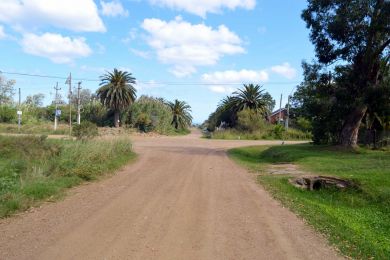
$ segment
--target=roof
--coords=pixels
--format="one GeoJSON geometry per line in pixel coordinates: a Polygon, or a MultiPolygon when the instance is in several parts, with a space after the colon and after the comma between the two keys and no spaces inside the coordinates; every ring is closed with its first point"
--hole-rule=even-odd
{"type": "Polygon", "coordinates": [[[280,109],[279,109],[271,113],[270,117],[271,115],[271,117],[276,115],[279,114],[279,113],[287,110],[286,108],[282,108],[280,109]]]}

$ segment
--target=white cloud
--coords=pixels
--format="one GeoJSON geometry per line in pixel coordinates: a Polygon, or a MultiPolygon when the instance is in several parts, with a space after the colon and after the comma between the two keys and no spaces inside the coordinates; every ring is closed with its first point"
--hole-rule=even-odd
{"type": "Polygon", "coordinates": [[[169,8],[177,10],[181,10],[203,17],[205,17],[207,13],[221,13],[224,8],[231,10],[233,10],[237,8],[241,8],[245,9],[250,10],[254,9],[256,5],[256,0],[149,0],[152,4],[161,6],[165,6],[169,8]]]}
{"type": "Polygon", "coordinates": [[[281,65],[273,66],[271,69],[271,71],[280,75],[288,79],[294,79],[296,76],[296,69],[292,67],[289,63],[286,62],[281,65]]]}
{"type": "Polygon", "coordinates": [[[234,92],[236,90],[232,87],[226,86],[222,86],[216,85],[214,86],[209,86],[209,89],[213,92],[219,93],[230,94],[234,92]]]}
{"type": "Polygon", "coordinates": [[[268,73],[264,70],[254,71],[256,70],[248,70],[245,69],[237,71],[235,70],[230,70],[210,73],[210,74],[202,74],[202,80],[207,83],[219,84],[230,83],[260,83],[268,81],[269,77],[268,73]]]}
{"type": "Polygon", "coordinates": [[[160,88],[165,86],[164,84],[156,82],[155,80],[148,80],[150,81],[142,82],[137,82],[136,86],[135,86],[137,90],[146,90],[160,88]]]}
{"type": "Polygon", "coordinates": [[[0,0],[0,21],[19,28],[24,32],[28,27],[29,31],[33,28],[44,26],[51,26],[79,32],[83,31],[90,32],[103,32],[107,30],[99,16],[97,6],[93,0],[8,0],[0,0]]]}
{"type": "Polygon", "coordinates": [[[137,56],[145,59],[149,59],[150,57],[150,53],[146,51],[143,51],[131,48],[130,50],[133,54],[137,56]]]}
{"type": "Polygon", "coordinates": [[[215,29],[202,24],[193,24],[183,21],[181,17],[176,17],[176,19],[168,22],[157,19],[145,19],[142,24],[142,28],[148,32],[147,42],[156,52],[158,59],[163,63],[172,65],[171,72],[178,77],[182,77],[190,75],[196,72],[198,66],[206,66],[215,64],[225,55],[230,55],[244,53],[245,51],[242,45],[242,40],[234,33],[229,30],[226,26],[222,25],[215,29]]]}
{"type": "Polygon", "coordinates": [[[0,39],[4,39],[6,37],[6,33],[4,31],[4,27],[0,25],[0,39]]]}
{"type": "Polygon", "coordinates": [[[230,70],[210,73],[202,75],[202,82],[213,84],[209,86],[210,90],[217,93],[224,93],[228,94],[233,92],[236,90],[228,84],[232,84],[259,83],[263,83],[268,81],[269,77],[268,73],[264,70],[258,70],[260,71],[242,69],[238,71],[234,70],[230,70]]]}
{"type": "Polygon", "coordinates": [[[124,9],[124,8],[121,3],[117,0],[115,0],[110,2],[100,1],[100,3],[102,7],[102,14],[106,16],[116,17],[119,16],[127,17],[128,15],[128,11],[124,9]]]}
{"type": "Polygon", "coordinates": [[[84,38],[80,37],[76,38],[65,37],[59,34],[46,33],[42,35],[37,35],[29,33],[24,35],[21,44],[23,49],[26,53],[38,56],[47,58],[56,63],[72,63],[74,59],[85,57],[89,56],[92,52],[90,48],[86,43],[84,38]]]}

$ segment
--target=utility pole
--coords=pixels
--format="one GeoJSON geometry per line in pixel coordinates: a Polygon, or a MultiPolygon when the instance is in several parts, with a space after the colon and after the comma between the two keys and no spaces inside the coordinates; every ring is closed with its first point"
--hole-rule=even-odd
{"type": "Polygon", "coordinates": [[[18,96],[19,94],[18,110],[17,112],[18,116],[18,130],[20,133],[21,125],[21,119],[22,111],[20,110],[21,108],[21,90],[19,87],[18,96]]]}
{"type": "Polygon", "coordinates": [[[72,88],[71,90],[72,85],[71,83],[72,81],[71,74],[70,72],[69,76],[66,81],[66,82],[64,83],[69,85],[69,93],[68,97],[69,103],[69,134],[71,137],[72,129],[72,106],[71,102],[72,88]]]}
{"type": "Polygon", "coordinates": [[[289,127],[289,123],[290,109],[290,100],[291,96],[289,94],[288,99],[287,107],[287,111],[286,126],[285,124],[286,129],[287,131],[289,127]]]}
{"type": "Polygon", "coordinates": [[[281,93],[280,102],[279,117],[278,123],[281,124],[281,120],[282,112],[281,108],[282,106],[282,96],[283,96],[281,93]]]}
{"type": "Polygon", "coordinates": [[[58,87],[58,82],[57,82],[55,87],[54,88],[56,92],[55,93],[55,111],[54,126],[54,130],[57,130],[58,120],[58,115],[59,117],[58,112],[58,91],[62,89],[58,87]]]}
{"type": "Polygon", "coordinates": [[[80,125],[81,121],[81,117],[80,113],[81,111],[81,101],[80,94],[81,86],[81,82],[78,82],[77,97],[77,124],[80,125]]]}

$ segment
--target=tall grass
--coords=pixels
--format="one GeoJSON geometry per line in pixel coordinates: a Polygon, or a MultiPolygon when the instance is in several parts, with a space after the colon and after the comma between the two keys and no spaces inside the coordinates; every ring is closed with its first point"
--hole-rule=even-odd
{"type": "Polygon", "coordinates": [[[19,132],[18,125],[14,123],[15,124],[1,123],[0,126],[0,133],[17,133],[28,134],[49,135],[64,135],[69,133],[69,126],[65,124],[59,124],[57,130],[55,131],[52,123],[51,123],[39,122],[41,123],[31,124],[22,124],[19,132]]]}
{"type": "Polygon", "coordinates": [[[88,181],[96,179],[103,175],[120,167],[135,157],[130,140],[124,139],[80,141],[48,140],[43,137],[8,137],[0,136],[0,217],[8,216],[16,211],[23,210],[35,205],[41,201],[50,198],[56,198],[61,195],[63,191],[84,181],[88,181]]]}
{"type": "Polygon", "coordinates": [[[269,127],[259,130],[251,132],[252,131],[245,131],[234,129],[218,130],[213,132],[210,136],[213,139],[217,139],[238,140],[238,139],[245,140],[311,140],[312,135],[308,132],[304,132],[296,129],[290,128],[287,130],[282,129],[277,129],[273,126],[269,126],[269,127]]]}

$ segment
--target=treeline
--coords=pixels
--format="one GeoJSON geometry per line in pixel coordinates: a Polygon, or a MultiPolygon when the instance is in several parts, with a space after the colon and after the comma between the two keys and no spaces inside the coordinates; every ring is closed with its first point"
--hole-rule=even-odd
{"type": "MultiPolygon", "coordinates": [[[[176,100],[172,103],[161,98],[142,96],[136,99],[135,80],[130,73],[114,69],[114,72],[109,72],[101,77],[102,80],[99,88],[95,94],[87,89],[83,89],[80,94],[81,114],[81,122],[90,122],[100,127],[113,126],[117,127],[121,126],[126,127],[136,128],[143,132],[148,132],[153,131],[162,134],[170,134],[186,132],[192,123],[191,108],[186,102],[176,100]]],[[[29,96],[19,105],[14,102],[15,88],[15,81],[7,81],[4,77],[0,77],[0,123],[17,123],[17,110],[23,111],[22,120],[22,124],[27,125],[54,122],[56,106],[55,102],[47,106],[43,106],[44,95],[40,94],[29,96]]],[[[68,124],[70,118],[69,113],[72,113],[72,121],[76,122],[77,107],[76,106],[78,99],[77,95],[73,93],[70,99],[71,103],[71,107],[59,96],[56,101],[58,108],[61,112],[58,118],[60,122],[68,124]]]]}
{"type": "Polygon", "coordinates": [[[317,59],[311,64],[303,62],[304,80],[299,86],[292,99],[292,116],[304,118],[312,125],[313,141],[318,144],[337,144],[348,147],[353,147],[360,143],[371,144],[380,142],[384,145],[390,142],[390,23],[390,2],[381,0],[371,1],[366,0],[358,1],[339,1],[333,0],[327,1],[309,0],[308,7],[302,12],[302,17],[310,31],[310,39],[314,45],[317,59]]]}
{"type": "Polygon", "coordinates": [[[301,130],[292,128],[286,129],[283,124],[273,124],[270,117],[275,105],[275,101],[269,93],[264,91],[260,85],[248,84],[239,89],[231,95],[221,100],[217,108],[202,125],[211,133],[210,137],[221,139],[308,139],[312,136],[306,129],[301,130]]]}

